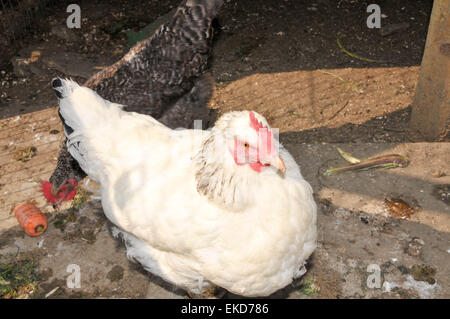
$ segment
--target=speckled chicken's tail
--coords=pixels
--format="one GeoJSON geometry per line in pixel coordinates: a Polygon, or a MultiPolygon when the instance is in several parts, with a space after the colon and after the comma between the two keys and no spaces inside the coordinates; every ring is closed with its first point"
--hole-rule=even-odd
{"type": "Polygon", "coordinates": [[[211,22],[217,15],[223,4],[223,0],[187,0],[185,5],[180,5],[171,21],[167,26],[170,29],[174,32],[180,35],[190,44],[194,46],[197,44],[207,45],[209,50],[209,42],[212,38],[211,22]]]}
{"type": "Polygon", "coordinates": [[[149,53],[143,53],[144,56],[148,54],[152,57],[164,62],[162,66],[154,65],[151,71],[156,77],[157,82],[160,82],[169,87],[173,86],[176,89],[185,82],[199,76],[206,70],[208,58],[210,54],[214,30],[212,26],[212,22],[216,17],[223,4],[223,0],[187,0],[179,6],[169,22],[163,25],[154,33],[148,47],[143,50],[149,53]],[[156,55],[151,51],[155,48],[161,48],[156,55]]]}

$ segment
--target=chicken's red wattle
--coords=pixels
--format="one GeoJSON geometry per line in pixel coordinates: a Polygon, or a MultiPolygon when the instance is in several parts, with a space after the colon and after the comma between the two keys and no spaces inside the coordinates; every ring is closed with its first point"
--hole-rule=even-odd
{"type": "Polygon", "coordinates": [[[55,194],[52,191],[52,183],[45,181],[41,182],[43,196],[46,198],[47,202],[54,204],[55,203],[59,203],[63,201],[70,200],[74,198],[76,194],[76,186],[79,184],[74,179],[70,179],[62,185],[55,194]]]}

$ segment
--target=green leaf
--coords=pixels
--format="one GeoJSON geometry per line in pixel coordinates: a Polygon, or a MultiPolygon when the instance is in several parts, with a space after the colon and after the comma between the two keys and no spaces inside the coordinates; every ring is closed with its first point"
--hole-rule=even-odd
{"type": "Polygon", "coordinates": [[[146,31],[142,30],[143,31],[136,32],[129,30],[131,31],[127,31],[126,34],[128,41],[130,47],[132,47],[139,42],[149,37],[149,35],[146,31]]]}

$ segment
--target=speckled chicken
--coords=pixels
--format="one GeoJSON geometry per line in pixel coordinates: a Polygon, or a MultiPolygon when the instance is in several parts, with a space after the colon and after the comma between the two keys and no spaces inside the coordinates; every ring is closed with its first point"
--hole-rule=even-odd
{"type": "MultiPolygon", "coordinates": [[[[180,5],[169,22],[163,25],[148,39],[138,43],[119,61],[91,77],[84,85],[94,90],[102,97],[114,102],[126,105],[125,110],[150,115],[168,127],[175,128],[179,127],[192,128],[194,120],[202,120],[203,129],[213,124],[215,113],[207,105],[212,93],[213,83],[206,71],[211,49],[213,34],[212,21],[216,16],[224,0],[185,0],[180,5]]],[[[64,143],[59,155],[57,166],[50,179],[53,186],[52,190],[56,194],[61,186],[71,179],[79,180],[87,176],[69,153],[64,143]]]]}

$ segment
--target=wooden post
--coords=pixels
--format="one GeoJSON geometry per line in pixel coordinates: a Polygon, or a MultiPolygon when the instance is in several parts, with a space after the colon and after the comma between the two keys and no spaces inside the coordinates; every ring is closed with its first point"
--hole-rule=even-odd
{"type": "Polygon", "coordinates": [[[420,132],[427,140],[432,141],[445,137],[449,133],[450,111],[450,0],[434,0],[434,1],[422,63],[412,111],[411,128],[420,132]]]}

